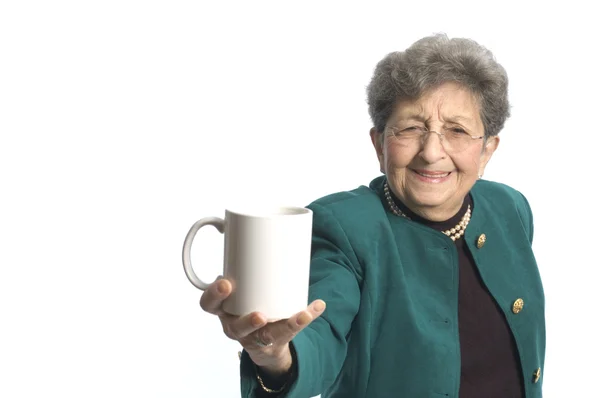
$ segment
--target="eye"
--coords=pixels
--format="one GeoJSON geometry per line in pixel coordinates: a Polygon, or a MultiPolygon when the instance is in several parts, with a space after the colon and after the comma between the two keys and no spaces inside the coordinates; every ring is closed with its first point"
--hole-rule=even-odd
{"type": "Polygon", "coordinates": [[[453,128],[449,128],[448,131],[453,134],[458,135],[467,134],[467,132],[463,129],[459,127],[451,127],[453,128]]]}
{"type": "Polygon", "coordinates": [[[411,125],[413,126],[407,125],[409,126],[400,126],[394,127],[390,129],[393,135],[397,138],[401,138],[408,139],[415,138],[423,134],[424,128],[417,125],[411,125]]]}
{"type": "Polygon", "coordinates": [[[401,130],[401,134],[410,135],[416,135],[423,134],[427,129],[423,127],[419,126],[411,126],[404,128],[401,130]]]}

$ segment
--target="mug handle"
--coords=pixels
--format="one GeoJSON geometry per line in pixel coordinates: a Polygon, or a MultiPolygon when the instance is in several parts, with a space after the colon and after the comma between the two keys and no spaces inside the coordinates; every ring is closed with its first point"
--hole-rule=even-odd
{"type": "Polygon", "coordinates": [[[208,217],[200,220],[193,224],[188,233],[184,241],[182,257],[184,270],[189,281],[200,290],[206,290],[210,284],[203,282],[194,272],[191,261],[191,249],[194,238],[199,229],[206,225],[213,225],[220,233],[224,233],[224,220],[217,217],[208,217]]]}

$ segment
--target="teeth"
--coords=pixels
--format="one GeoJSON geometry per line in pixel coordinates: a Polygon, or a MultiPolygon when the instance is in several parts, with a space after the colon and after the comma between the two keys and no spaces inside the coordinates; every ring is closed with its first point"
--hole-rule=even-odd
{"type": "Polygon", "coordinates": [[[451,173],[439,174],[433,175],[417,172],[417,174],[418,174],[425,177],[432,178],[443,178],[449,175],[451,173]]]}

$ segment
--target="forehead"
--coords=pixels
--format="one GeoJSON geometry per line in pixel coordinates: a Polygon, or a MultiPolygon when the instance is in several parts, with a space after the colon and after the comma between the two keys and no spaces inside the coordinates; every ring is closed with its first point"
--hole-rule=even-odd
{"type": "Polygon", "coordinates": [[[428,120],[451,120],[477,124],[480,120],[480,108],[477,100],[470,90],[456,83],[445,83],[437,87],[426,91],[422,95],[415,99],[406,99],[398,102],[395,107],[390,119],[396,121],[410,118],[428,120]]]}

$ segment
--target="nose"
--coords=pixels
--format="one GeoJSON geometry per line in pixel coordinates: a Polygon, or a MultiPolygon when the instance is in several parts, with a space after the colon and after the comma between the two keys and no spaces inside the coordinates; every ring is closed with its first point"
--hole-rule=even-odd
{"type": "Polygon", "coordinates": [[[420,153],[420,157],[428,163],[432,164],[446,157],[446,153],[442,144],[442,135],[438,132],[431,130],[424,136],[420,153]]]}

